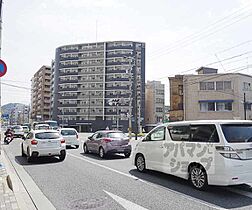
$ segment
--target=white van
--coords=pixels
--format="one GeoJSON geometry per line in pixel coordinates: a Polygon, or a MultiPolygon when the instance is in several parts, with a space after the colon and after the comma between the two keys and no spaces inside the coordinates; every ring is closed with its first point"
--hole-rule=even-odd
{"type": "Polygon", "coordinates": [[[220,185],[224,186],[248,183],[252,183],[252,121],[242,120],[205,120],[203,121],[183,121],[163,124],[153,129],[142,139],[138,143],[133,153],[133,163],[137,168],[138,171],[143,172],[147,169],[155,170],[174,175],[189,180],[194,187],[198,189],[202,189],[208,185],[220,185]]]}

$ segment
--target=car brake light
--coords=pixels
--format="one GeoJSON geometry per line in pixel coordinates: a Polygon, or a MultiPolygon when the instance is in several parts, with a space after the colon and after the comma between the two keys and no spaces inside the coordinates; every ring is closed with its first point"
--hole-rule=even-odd
{"type": "Polygon", "coordinates": [[[113,139],[105,138],[102,140],[106,143],[113,141],[111,140],[113,139]]]}
{"type": "Polygon", "coordinates": [[[61,139],[61,144],[65,143],[65,140],[63,139],[61,139]]]}
{"type": "Polygon", "coordinates": [[[33,145],[37,145],[38,141],[34,139],[32,140],[31,141],[32,146],[33,145]]]}

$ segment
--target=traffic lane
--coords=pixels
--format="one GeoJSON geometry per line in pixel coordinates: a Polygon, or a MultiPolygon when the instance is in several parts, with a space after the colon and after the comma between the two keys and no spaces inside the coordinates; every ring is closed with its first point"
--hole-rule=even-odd
{"type": "MultiPolygon", "coordinates": [[[[89,175],[78,169],[82,167],[81,164],[74,164],[67,158],[61,162],[55,157],[43,157],[38,159],[31,163],[27,163],[26,158],[21,156],[21,146],[22,140],[16,139],[12,144],[5,147],[6,153],[12,153],[15,157],[14,161],[23,166],[24,168],[44,194],[52,203],[57,209],[87,209],[90,207],[100,210],[101,209],[124,209],[119,205],[104,192],[99,189],[96,183],[99,183],[99,180],[92,181],[92,178],[90,174],[89,175]]],[[[90,169],[87,169],[94,173],[96,172],[90,169]]]]}
{"type": "MultiPolygon", "coordinates": [[[[150,171],[149,173],[143,174],[137,172],[131,164],[131,159],[126,159],[121,156],[112,156],[105,160],[101,159],[96,155],[91,154],[87,156],[80,154],[81,150],[73,149],[69,149],[67,153],[78,155],[81,157],[88,158],[90,161],[95,162],[122,172],[128,172],[128,173],[154,184],[156,188],[158,186],[164,189],[176,192],[180,192],[183,195],[188,195],[191,199],[196,198],[203,203],[204,201],[226,208],[233,208],[237,207],[248,206],[251,204],[251,200],[244,196],[239,195],[218,187],[212,187],[211,186],[212,190],[204,192],[203,193],[193,189],[186,181],[175,177],[160,173],[150,171]]],[[[43,168],[45,163],[47,165],[52,164],[58,164],[57,158],[48,158],[43,158],[38,161],[34,162],[32,165],[42,165],[43,168]]],[[[27,165],[29,168],[31,165],[27,163],[25,159],[17,155],[16,159],[22,164],[27,165]],[[21,159],[24,162],[20,162],[21,159]]],[[[20,153],[20,144],[16,149],[16,154],[20,153]]]]}
{"type": "MultiPolygon", "coordinates": [[[[203,202],[207,202],[212,205],[216,205],[227,209],[243,207],[252,207],[252,200],[251,198],[231,191],[233,189],[248,190],[246,185],[235,186],[229,187],[211,186],[205,191],[200,191],[195,189],[190,185],[188,181],[174,176],[154,171],[149,170],[145,173],[139,173],[136,169],[132,164],[132,158],[126,158],[122,155],[107,156],[105,159],[101,159],[98,155],[94,154],[84,154],[81,149],[78,150],[68,150],[68,153],[73,154],[77,156],[88,160],[97,163],[126,174],[131,175],[148,182],[158,186],[167,190],[173,191],[185,195],[203,202]]],[[[252,197],[252,191],[250,196],[252,197]]]]}
{"type": "MultiPolygon", "coordinates": [[[[110,198],[106,192],[109,192],[135,203],[148,209],[209,209],[209,206],[198,202],[194,200],[187,199],[173,192],[161,188],[157,188],[134,178],[128,177],[105,169],[91,163],[86,162],[80,156],[79,158],[73,157],[68,154],[64,162],[42,163],[38,160],[31,164],[25,165],[27,164],[25,159],[16,154],[16,160],[23,160],[23,166],[38,186],[47,197],[55,206],[58,209],[74,209],[73,205],[78,204],[77,208],[80,209],[89,203],[92,205],[97,205],[97,209],[123,209],[120,205],[110,198]]],[[[18,153],[20,154],[20,143],[16,142],[9,148],[9,152],[18,153]]],[[[22,165],[22,161],[18,163],[22,165]]]]}

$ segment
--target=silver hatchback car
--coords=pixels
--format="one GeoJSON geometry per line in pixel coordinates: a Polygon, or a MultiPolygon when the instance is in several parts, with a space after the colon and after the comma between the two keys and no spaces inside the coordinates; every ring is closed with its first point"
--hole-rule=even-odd
{"type": "Polygon", "coordinates": [[[101,130],[103,131],[98,131],[96,132],[85,141],[83,145],[83,149],[86,154],[90,152],[99,154],[100,157],[103,158],[108,154],[123,153],[126,158],[130,157],[131,151],[131,146],[129,143],[129,139],[124,133],[120,131],[110,130],[101,130]]]}

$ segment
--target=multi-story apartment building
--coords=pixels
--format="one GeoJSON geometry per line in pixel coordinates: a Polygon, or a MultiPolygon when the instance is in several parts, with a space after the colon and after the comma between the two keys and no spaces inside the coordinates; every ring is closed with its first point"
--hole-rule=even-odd
{"type": "Polygon", "coordinates": [[[51,117],[49,117],[50,111],[50,90],[51,72],[51,68],[50,66],[46,66],[44,65],[36,72],[31,80],[32,84],[31,101],[31,119],[37,121],[43,120],[47,120],[51,117]]]}
{"type": "Polygon", "coordinates": [[[52,94],[53,99],[52,104],[52,118],[58,121],[60,125],[74,127],[80,131],[93,131],[108,128],[117,128],[128,131],[130,119],[132,123],[133,130],[139,130],[140,125],[144,125],[144,114],[145,106],[144,102],[145,96],[145,43],[126,41],[115,41],[113,42],[103,42],[69,45],[58,47],[56,50],[55,62],[53,63],[52,74],[53,81],[52,94]]]}
{"type": "Polygon", "coordinates": [[[197,69],[198,75],[183,75],[183,111],[184,119],[187,120],[220,119],[252,119],[251,102],[252,104],[252,76],[244,74],[238,73],[228,73],[218,74],[216,69],[212,69],[203,67],[198,70],[197,69]]]}
{"type": "Polygon", "coordinates": [[[145,101],[145,122],[147,127],[148,125],[149,124],[156,124],[164,121],[165,109],[164,110],[165,103],[165,86],[159,81],[147,81],[146,85],[145,86],[145,96],[146,94],[145,101]]]}

